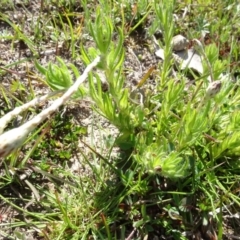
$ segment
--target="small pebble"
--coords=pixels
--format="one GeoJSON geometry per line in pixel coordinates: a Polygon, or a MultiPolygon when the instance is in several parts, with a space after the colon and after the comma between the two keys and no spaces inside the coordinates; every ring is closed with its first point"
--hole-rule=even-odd
{"type": "Polygon", "coordinates": [[[172,40],[171,44],[172,46],[173,51],[181,51],[186,49],[189,43],[188,39],[181,35],[177,35],[173,37],[172,40]]]}

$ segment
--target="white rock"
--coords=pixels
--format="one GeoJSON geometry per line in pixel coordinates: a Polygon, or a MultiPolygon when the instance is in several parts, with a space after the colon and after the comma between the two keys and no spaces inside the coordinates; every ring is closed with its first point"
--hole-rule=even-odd
{"type": "MultiPolygon", "coordinates": [[[[173,57],[175,61],[175,62],[182,70],[187,68],[192,69],[196,71],[201,74],[203,73],[203,68],[201,56],[195,51],[193,49],[189,49],[187,50],[179,51],[175,53],[173,53],[173,57]]],[[[165,59],[164,53],[164,49],[160,49],[155,52],[155,55],[163,60],[165,59]]]]}

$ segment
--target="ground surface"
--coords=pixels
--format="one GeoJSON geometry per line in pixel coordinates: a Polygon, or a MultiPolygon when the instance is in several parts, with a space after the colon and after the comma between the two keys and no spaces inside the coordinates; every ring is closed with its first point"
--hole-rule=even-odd
{"type": "MultiPolygon", "coordinates": [[[[70,39],[64,39],[57,41],[51,40],[51,33],[52,29],[44,28],[45,21],[51,21],[52,11],[57,15],[61,10],[58,6],[53,4],[49,6],[45,5],[41,10],[41,1],[29,1],[24,4],[20,2],[11,7],[6,2],[6,6],[2,8],[2,14],[16,27],[21,25],[21,31],[25,38],[29,40],[30,44],[26,45],[25,40],[19,40],[19,37],[14,28],[3,20],[0,21],[0,25],[1,41],[0,45],[1,55],[0,63],[1,71],[1,84],[9,93],[23,102],[29,101],[31,93],[38,95],[43,95],[50,90],[42,81],[40,73],[36,71],[34,64],[34,59],[44,66],[48,66],[49,62],[56,63],[56,57],[59,56],[63,59],[65,63],[74,63],[81,73],[85,67],[80,59],[72,59],[71,52],[69,48],[70,39]],[[34,30],[40,27],[39,31],[40,37],[34,30]]],[[[82,138],[84,142],[100,150],[103,155],[108,153],[105,145],[100,139],[107,138],[116,136],[118,132],[116,128],[110,124],[107,120],[95,114],[91,108],[91,101],[84,100],[80,102],[70,103],[60,111],[61,118],[71,119],[72,123],[80,126],[85,129],[86,133],[82,138]]],[[[133,36],[128,38],[126,42],[126,57],[125,64],[129,87],[134,86],[149,68],[156,65],[158,61],[154,53],[154,48],[151,52],[145,36],[146,32],[136,32],[133,36]],[[139,61],[137,55],[142,55],[142,62],[139,61]]],[[[3,198],[1,202],[1,239],[15,239],[16,236],[19,237],[25,236],[25,239],[42,239],[34,229],[34,227],[11,226],[11,222],[21,220],[25,217],[12,206],[6,203],[3,198]]],[[[28,199],[31,192],[23,182],[23,186],[17,184],[15,188],[12,184],[1,189],[1,193],[5,198],[13,197],[15,204],[26,209],[30,208],[35,211],[44,211],[33,204],[25,205],[24,198],[28,199]]],[[[88,176],[92,174],[90,169],[79,153],[71,152],[70,162],[67,167],[75,174],[88,176]]],[[[15,101],[10,102],[7,108],[4,98],[0,98],[0,105],[2,114],[14,107],[15,101]]],[[[80,36],[81,40],[85,46],[95,45],[91,38],[80,36]]],[[[43,178],[38,176],[37,183],[48,188],[53,187],[43,178]]],[[[91,153],[83,143],[79,142],[79,147],[85,154],[91,156],[91,153]]],[[[46,159],[51,158],[48,153],[49,149],[43,146],[42,153],[46,159]]],[[[59,134],[67,134],[69,130],[63,131],[60,125],[59,134]]],[[[113,149],[112,158],[116,157],[118,149],[113,149]]],[[[81,18],[74,18],[76,27],[80,22],[81,18]]],[[[75,10],[81,14],[82,9],[75,7],[75,10]]],[[[21,123],[21,119],[18,119],[15,126],[21,123]]],[[[39,156],[32,160],[39,161],[39,156]]],[[[1,175],[5,175],[4,168],[1,175]]],[[[59,141],[63,140],[59,137],[59,141]]],[[[79,49],[79,43],[77,45],[79,49]]]]}
{"type": "MultiPolygon", "coordinates": [[[[79,102],[71,101],[57,113],[54,120],[50,121],[42,128],[42,132],[47,131],[46,138],[33,156],[29,158],[25,167],[19,170],[13,166],[7,174],[4,163],[1,167],[0,173],[5,181],[1,186],[0,213],[0,239],[47,239],[47,233],[53,230],[45,227],[45,236],[41,233],[37,222],[32,222],[31,218],[18,210],[15,206],[34,212],[45,214],[47,207],[51,208],[50,203],[48,206],[39,204],[45,197],[42,189],[46,189],[54,195],[58,187],[67,189],[64,183],[57,179],[48,180],[47,176],[41,174],[33,168],[37,165],[32,163],[44,161],[53,165],[47,167],[46,171],[62,177],[63,173],[58,168],[64,168],[71,173],[92,179],[93,186],[95,177],[90,166],[86,163],[86,159],[93,159],[95,165],[99,164],[98,159],[86,145],[90,145],[104,157],[108,155],[110,150],[109,143],[118,134],[118,130],[104,118],[95,113],[92,109],[92,100],[87,98],[79,102]],[[69,141],[62,136],[68,135],[73,128],[80,134],[69,138],[79,136],[78,146],[72,147],[69,141]],[[39,191],[40,197],[36,203],[36,197],[27,181],[28,177],[22,176],[31,168],[30,176],[32,173],[31,181],[39,191]],[[55,133],[48,130],[50,125],[55,126],[55,133]],[[51,145],[51,138],[60,144],[51,145]],[[52,161],[53,157],[57,159],[52,161]]],[[[0,22],[0,83],[8,97],[1,95],[0,100],[0,114],[2,115],[20,103],[24,103],[32,99],[34,95],[42,95],[50,90],[43,81],[43,77],[36,69],[33,61],[37,60],[41,65],[46,66],[51,62],[56,63],[58,55],[65,63],[72,63],[78,68],[79,72],[83,72],[85,66],[79,57],[72,56],[71,37],[58,31],[58,36],[54,36],[55,31],[50,27],[55,24],[61,29],[62,20],[67,23],[67,19],[59,19],[58,14],[65,10],[63,5],[57,3],[46,5],[41,1],[22,1],[17,1],[12,7],[7,3],[0,8],[2,15],[0,22]]],[[[139,27],[125,39],[125,60],[124,64],[127,88],[133,88],[152,66],[156,68],[163,62],[154,55],[157,47],[152,38],[147,33],[148,27],[153,19],[149,15],[143,26],[139,27]]],[[[93,40],[84,33],[83,10],[77,3],[74,8],[76,16],[71,19],[74,29],[80,31],[79,40],[74,43],[76,54],[79,52],[80,44],[90,47],[95,45],[93,40]]],[[[234,239],[230,236],[240,239],[240,229],[236,225],[240,226],[239,217],[226,220],[224,226],[224,239],[234,239]]],[[[148,239],[165,239],[165,230],[156,229],[148,239]]],[[[23,159],[26,151],[34,147],[34,143],[28,143],[22,151],[17,152],[19,162],[23,159]]],[[[17,126],[31,117],[34,111],[14,121],[10,127],[17,126]]],[[[121,152],[116,146],[111,151],[110,161],[118,158],[121,152]]],[[[154,91],[154,74],[149,81],[151,91],[154,91]]],[[[196,229],[195,239],[201,239],[201,233],[196,229]]],[[[227,54],[229,50],[227,45],[222,54],[227,54]]],[[[155,34],[156,38],[161,40],[161,34],[155,34]]],[[[129,228],[126,232],[130,234],[133,229],[129,228]]],[[[47,106],[42,105],[36,112],[47,106]]],[[[206,239],[215,239],[207,235],[206,239]]],[[[235,70],[239,63],[234,64],[235,70]]],[[[159,215],[164,214],[156,210],[159,215]]],[[[40,225],[44,225],[44,219],[40,225]]],[[[201,231],[208,233],[206,229],[201,231]]],[[[93,0],[89,4],[94,4],[93,0]]],[[[183,29],[182,34],[186,34],[183,29]]],[[[159,72],[156,70],[155,75],[159,72]]],[[[127,239],[135,239],[130,237],[127,239]]]]}

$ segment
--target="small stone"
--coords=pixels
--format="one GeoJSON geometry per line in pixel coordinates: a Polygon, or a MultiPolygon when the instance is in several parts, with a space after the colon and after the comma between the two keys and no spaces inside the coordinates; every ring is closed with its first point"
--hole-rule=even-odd
{"type": "Polygon", "coordinates": [[[20,13],[17,13],[13,14],[13,19],[15,20],[19,20],[19,21],[23,19],[23,14],[19,12],[20,13]]]}
{"type": "Polygon", "coordinates": [[[171,44],[172,46],[173,51],[181,51],[186,49],[189,43],[188,39],[181,35],[177,35],[173,37],[172,40],[171,44]]]}

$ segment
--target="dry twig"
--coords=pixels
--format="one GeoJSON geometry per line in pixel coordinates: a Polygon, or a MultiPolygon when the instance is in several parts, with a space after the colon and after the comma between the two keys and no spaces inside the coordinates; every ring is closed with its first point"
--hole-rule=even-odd
{"type": "MultiPolygon", "coordinates": [[[[60,106],[67,102],[67,101],[78,89],[81,84],[85,81],[87,77],[89,72],[100,62],[100,57],[98,57],[90,64],[89,64],[83,73],[69,89],[59,98],[55,100],[51,106],[44,110],[32,119],[21,126],[10,130],[0,135],[0,157],[5,157],[22,145],[26,139],[29,133],[32,131],[41,123],[51,114],[55,112],[60,106]]],[[[16,115],[32,106],[33,106],[46,99],[49,96],[44,96],[39,98],[35,99],[21,107],[15,109],[11,112],[0,119],[0,131],[3,131],[7,123],[13,119],[16,115]]]]}

